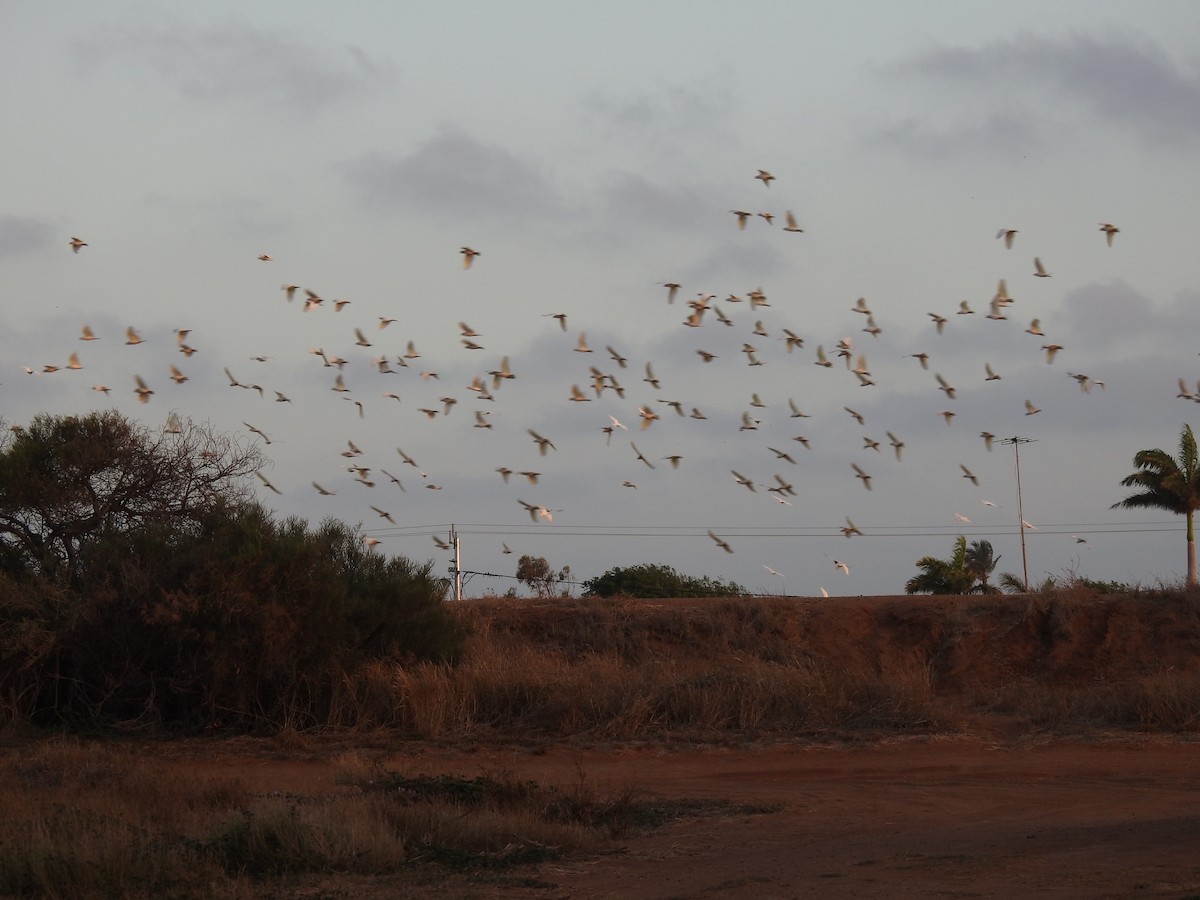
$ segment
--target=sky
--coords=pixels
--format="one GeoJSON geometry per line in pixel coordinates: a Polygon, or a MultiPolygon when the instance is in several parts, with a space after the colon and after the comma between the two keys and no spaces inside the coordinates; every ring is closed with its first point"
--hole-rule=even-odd
{"type": "Polygon", "coordinates": [[[1200,145],[1200,11],[1191,2],[1120,2],[606,3],[68,3],[0,6],[0,95],[6,118],[0,198],[0,270],[6,313],[0,337],[0,411],[6,424],[113,408],[158,430],[172,413],[261,446],[268,460],[258,497],[279,515],[359,523],[380,552],[451,566],[433,539],[458,534],[467,597],[508,592],[521,555],[541,556],[580,582],[618,566],[654,563],[768,592],[803,596],[901,593],[920,556],[950,557],[956,536],[993,543],[1000,572],[1156,585],[1180,581],[1186,564],[1183,519],[1163,513],[1113,510],[1138,449],[1177,450],[1182,425],[1200,419],[1178,382],[1200,392],[1200,268],[1196,155],[1200,145]],[[135,375],[155,393],[139,404],[135,375]],[[1002,279],[1011,302],[992,307],[1002,279]],[[505,357],[513,377],[492,382],[505,357]]]}

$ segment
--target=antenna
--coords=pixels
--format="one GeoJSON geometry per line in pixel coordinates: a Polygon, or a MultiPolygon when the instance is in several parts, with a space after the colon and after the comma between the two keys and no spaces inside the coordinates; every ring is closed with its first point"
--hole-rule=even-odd
{"type": "Polygon", "coordinates": [[[1001,439],[999,442],[1003,444],[1009,444],[1014,447],[1016,476],[1016,482],[1018,498],[1018,512],[1023,571],[1024,592],[1029,593],[1029,584],[1026,545],[1025,538],[1026,524],[1023,514],[1019,458],[1019,444],[1032,442],[1036,439],[1015,436],[1010,438],[1001,439]]]}

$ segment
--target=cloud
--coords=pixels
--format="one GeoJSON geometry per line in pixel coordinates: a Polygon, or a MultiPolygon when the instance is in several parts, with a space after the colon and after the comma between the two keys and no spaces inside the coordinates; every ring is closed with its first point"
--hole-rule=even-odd
{"type": "Polygon", "coordinates": [[[963,152],[1008,158],[1028,153],[1043,143],[1038,131],[1030,121],[1003,114],[996,114],[969,122],[959,121],[943,126],[936,126],[918,117],[908,117],[876,131],[874,137],[875,142],[893,145],[904,151],[921,158],[943,159],[963,152]]]}
{"type": "Polygon", "coordinates": [[[624,97],[615,97],[593,92],[583,99],[582,108],[613,131],[626,136],[633,133],[678,139],[680,135],[696,133],[711,136],[714,124],[728,120],[733,104],[727,89],[718,84],[708,84],[696,89],[676,86],[667,86],[653,92],[624,97]]]}
{"type": "Polygon", "coordinates": [[[562,203],[549,181],[536,165],[500,147],[485,144],[459,131],[448,129],[428,140],[406,156],[370,154],[340,165],[341,172],[358,194],[363,205],[375,207],[411,207],[452,217],[493,213],[511,217],[515,215],[543,215],[560,211],[562,203]]]}
{"type": "Polygon", "coordinates": [[[53,228],[48,222],[39,219],[9,215],[2,215],[0,219],[0,259],[13,257],[49,246],[53,238],[53,228]]]}
{"type": "Polygon", "coordinates": [[[1138,346],[1139,339],[1149,336],[1156,318],[1151,300],[1122,280],[1115,280],[1105,284],[1091,283],[1072,290],[1065,295],[1062,305],[1064,319],[1062,331],[1074,340],[1087,345],[1094,350],[1118,347],[1126,348],[1131,351],[1138,346]]]}
{"type": "Polygon", "coordinates": [[[173,84],[183,96],[198,101],[252,100],[268,107],[278,106],[309,111],[373,90],[380,81],[392,77],[391,66],[372,60],[364,51],[353,45],[323,47],[276,30],[267,30],[236,22],[196,29],[175,19],[159,24],[127,24],[117,33],[76,44],[76,59],[87,68],[116,61],[137,63],[173,84]]]}
{"type": "Polygon", "coordinates": [[[1126,129],[1148,141],[1184,145],[1200,139],[1200,72],[1195,65],[1181,66],[1171,61],[1163,48],[1149,39],[1129,35],[1046,37],[1026,33],[975,48],[941,47],[883,68],[880,75],[890,79],[911,74],[954,90],[969,89],[974,103],[991,91],[996,105],[1020,107],[1020,113],[1006,115],[1019,122],[1049,107],[1059,112],[1084,110],[1100,121],[1126,129]]]}

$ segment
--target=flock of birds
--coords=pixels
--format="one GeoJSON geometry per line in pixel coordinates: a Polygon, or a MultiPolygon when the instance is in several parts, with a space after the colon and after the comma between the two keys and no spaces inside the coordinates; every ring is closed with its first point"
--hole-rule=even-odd
{"type": "MultiPolygon", "coordinates": [[[[581,409],[603,407],[578,419],[592,423],[598,447],[629,450],[612,487],[637,490],[640,479],[687,467],[688,455],[679,446],[646,453],[638,446],[665,433],[679,441],[681,433],[669,420],[722,421],[696,439],[699,446],[735,432],[749,442],[762,433],[762,458],[776,464],[768,476],[728,470],[736,488],[788,508],[800,494],[789,471],[814,444],[803,425],[811,416],[794,397],[768,402],[755,389],[732,421],[697,400],[669,396],[652,360],[634,362],[611,341],[592,347],[586,330],[572,327],[573,314],[553,309],[540,315],[563,335],[561,369],[576,373],[563,376],[562,403],[581,409]]],[[[307,349],[313,365],[327,371],[328,390],[354,405],[357,419],[366,419],[368,396],[380,397],[431,422],[449,419],[460,404],[471,402],[470,427],[479,435],[515,423],[530,439],[528,460],[494,467],[495,477],[541,491],[563,440],[519,409],[507,413],[505,386],[523,376],[508,356],[487,351],[486,337],[463,320],[457,323],[461,351],[486,358],[466,384],[450,387],[411,339],[394,340],[396,318],[378,316],[374,323],[346,326],[354,342],[346,357],[318,346],[307,349]],[[381,378],[415,378],[403,393],[387,380],[387,390],[364,394],[360,380],[367,371],[381,378]]],[[[763,379],[772,392],[808,379],[796,365],[808,361],[818,370],[843,372],[858,389],[878,385],[869,359],[883,330],[869,301],[861,296],[849,308],[866,339],[844,335],[815,343],[794,324],[769,324],[776,317],[772,299],[760,285],[737,293],[690,291],[676,281],[657,282],[661,315],[682,316],[678,326],[694,330],[695,369],[671,374],[676,386],[694,385],[710,367],[786,365],[785,374],[763,379]]],[[[445,487],[399,445],[386,451],[404,479],[376,451],[368,458],[361,439],[349,437],[336,464],[304,485],[317,497],[337,496],[343,472],[358,486],[407,492],[406,479],[431,492],[445,487]]],[[[873,461],[882,457],[884,439],[895,463],[903,461],[907,441],[890,428],[871,434],[865,415],[848,403],[841,410],[862,432],[857,458],[847,461],[847,475],[870,493],[876,478],[873,461]]],[[[181,359],[154,378],[149,372],[129,373],[134,398],[145,405],[160,397],[165,380],[178,387],[188,382],[194,353],[190,328],[177,328],[173,340],[181,359]]],[[[951,427],[959,388],[930,351],[911,352],[912,365],[932,373],[931,389],[942,394],[936,414],[951,427]]],[[[343,314],[352,304],[289,281],[281,286],[282,299],[305,315],[343,314]]],[[[293,397],[259,378],[246,378],[227,363],[222,369],[230,389],[250,391],[274,406],[293,405],[293,397]]],[[[1006,321],[1015,302],[1003,277],[979,311],[977,320],[1006,321]]],[[[961,300],[956,310],[927,312],[930,341],[944,334],[950,323],[978,315],[969,301],[961,300]]],[[[1025,329],[1046,364],[1054,366],[1064,346],[1045,334],[1039,318],[1033,316],[1025,329]]],[[[544,500],[529,501],[513,492],[514,511],[536,523],[551,523],[559,509],[544,500]]],[[[460,247],[461,267],[473,277],[485,277],[486,257],[471,246],[460,247]]],[[[732,209],[736,229],[747,230],[755,219],[774,227],[775,212],[732,209]]],[[[85,367],[77,350],[61,365],[24,366],[26,374],[43,375],[85,367]]],[[[365,504],[378,520],[396,526],[395,499],[365,504]]],[[[273,445],[271,425],[242,419],[240,424],[265,445],[273,445]]],[[[778,231],[798,241],[805,232],[789,208],[778,231]]],[[[1087,374],[1066,372],[1086,394],[1105,382],[1087,374]]],[[[991,361],[981,360],[980,383],[998,382],[1003,378],[991,361]]],[[[1008,251],[1018,243],[1019,230],[1005,226],[995,236],[1008,251]]],[[[256,473],[264,488],[277,494],[298,489],[294,484],[279,486],[263,471],[256,473]]],[[[838,530],[846,538],[862,537],[863,531],[847,515],[838,530]]],[[[731,555],[736,549],[729,539],[708,529],[714,547],[731,555]]],[[[768,196],[776,176],[761,169],[754,177],[768,196]]],[[[1039,255],[1033,258],[1031,275],[1040,279],[1052,277],[1039,255]]],[[[132,348],[144,343],[138,328],[129,326],[123,342],[132,348]]],[[[1111,223],[1099,223],[1107,247],[1121,230],[1111,223]]],[[[82,324],[78,340],[87,343],[101,339],[89,324],[82,324]]],[[[959,463],[962,479],[978,488],[979,478],[965,463],[959,463]]],[[[1200,383],[1194,392],[1180,379],[1180,397],[1200,399],[1200,383]]],[[[1035,416],[1042,411],[1031,399],[1024,399],[1024,416],[1035,416]]],[[[68,244],[76,255],[90,243],[73,235],[68,244]]],[[[983,429],[978,436],[988,451],[997,435],[983,429]]],[[[832,381],[806,391],[828,398],[832,381]]],[[[171,409],[166,430],[179,430],[179,415],[171,409]]],[[[831,557],[835,570],[850,575],[850,564],[831,557]]],[[[98,382],[91,389],[107,397],[115,388],[98,382]]],[[[250,358],[257,365],[269,365],[274,357],[263,354],[250,358]]],[[[381,538],[370,533],[363,541],[370,547],[380,546],[381,538]]],[[[432,537],[439,550],[451,546],[436,534],[432,537]]],[[[277,264],[270,253],[257,256],[263,264],[277,264]]],[[[956,520],[970,523],[970,517],[956,513],[956,520]]]]}

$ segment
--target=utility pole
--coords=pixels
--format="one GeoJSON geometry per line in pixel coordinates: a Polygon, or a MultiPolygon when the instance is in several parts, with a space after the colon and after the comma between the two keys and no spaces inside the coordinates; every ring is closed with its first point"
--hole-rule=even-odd
{"type": "Polygon", "coordinates": [[[449,541],[454,555],[448,571],[453,579],[454,601],[462,601],[462,580],[460,542],[456,529],[452,523],[449,533],[449,541]]]}
{"type": "Polygon", "coordinates": [[[1019,449],[1019,444],[1032,442],[1034,439],[1013,436],[1013,437],[999,440],[1003,444],[1011,444],[1014,448],[1016,471],[1016,481],[1018,500],[1018,510],[1024,589],[1027,594],[1029,590],[1029,582],[1025,536],[1026,524],[1023,514],[1022,493],[1020,476],[1019,449]]]}

